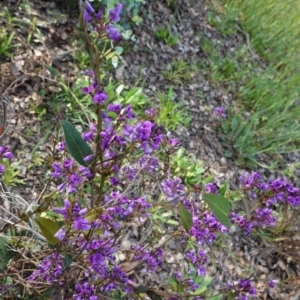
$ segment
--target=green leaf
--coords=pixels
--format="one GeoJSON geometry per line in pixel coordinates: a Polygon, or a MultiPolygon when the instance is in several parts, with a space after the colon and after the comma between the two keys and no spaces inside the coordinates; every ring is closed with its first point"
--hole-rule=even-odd
{"type": "Polygon", "coordinates": [[[139,285],[139,286],[135,288],[135,292],[140,293],[145,293],[150,289],[148,287],[143,285],[139,285]]]}
{"type": "Polygon", "coordinates": [[[10,259],[12,259],[15,253],[8,248],[7,238],[0,236],[0,273],[5,271],[7,267],[7,265],[10,259]]]}
{"type": "Polygon", "coordinates": [[[167,281],[168,281],[168,284],[173,288],[171,289],[176,290],[178,285],[178,284],[177,280],[173,277],[169,277],[167,281]]]}
{"type": "Polygon", "coordinates": [[[203,197],[204,200],[208,205],[214,214],[218,221],[228,228],[232,225],[228,216],[230,208],[230,205],[228,200],[224,197],[219,195],[211,194],[204,194],[203,197]]]}
{"type": "Polygon", "coordinates": [[[94,208],[90,210],[86,213],[85,217],[90,223],[98,219],[100,215],[104,212],[104,208],[103,210],[101,207],[98,207],[94,208]]]}
{"type": "Polygon", "coordinates": [[[200,287],[193,292],[194,291],[191,291],[188,293],[194,296],[197,296],[203,294],[207,289],[207,287],[206,286],[202,286],[200,287]]]}
{"type": "Polygon", "coordinates": [[[201,286],[205,286],[208,287],[211,283],[213,280],[213,278],[209,276],[205,276],[205,277],[201,282],[201,286]]]}
{"type": "Polygon", "coordinates": [[[184,228],[188,233],[192,225],[192,216],[189,211],[188,212],[180,201],[179,204],[179,212],[180,218],[182,222],[184,228]]]}
{"type": "Polygon", "coordinates": [[[58,286],[56,285],[52,285],[54,286],[51,286],[47,289],[44,291],[43,296],[47,298],[49,298],[53,295],[56,290],[58,286]]]}
{"type": "Polygon", "coordinates": [[[71,264],[73,260],[72,256],[70,254],[66,254],[64,258],[64,264],[65,268],[68,268],[71,264]]]}
{"type": "Polygon", "coordinates": [[[57,72],[55,68],[49,65],[46,65],[47,70],[49,71],[52,77],[56,77],[57,76],[57,72]]]}
{"type": "Polygon", "coordinates": [[[153,291],[148,291],[147,294],[149,296],[151,300],[163,300],[163,298],[159,295],[155,293],[157,292],[153,291]]]}
{"type": "Polygon", "coordinates": [[[227,296],[228,300],[232,300],[236,299],[232,291],[231,291],[229,292],[228,292],[227,296]]]}
{"type": "Polygon", "coordinates": [[[92,159],[87,162],[84,161],[84,158],[93,154],[93,153],[91,149],[86,142],[81,136],[77,130],[76,130],[75,126],[68,122],[64,120],[61,120],[60,122],[63,129],[66,143],[68,150],[71,155],[80,165],[84,166],[88,166],[93,161],[92,159]]]}
{"type": "Polygon", "coordinates": [[[33,219],[35,220],[35,221],[38,225],[40,229],[42,234],[47,240],[51,245],[56,245],[59,241],[59,239],[53,235],[57,234],[56,233],[60,228],[57,222],[54,221],[47,218],[41,217],[37,217],[33,219]]]}

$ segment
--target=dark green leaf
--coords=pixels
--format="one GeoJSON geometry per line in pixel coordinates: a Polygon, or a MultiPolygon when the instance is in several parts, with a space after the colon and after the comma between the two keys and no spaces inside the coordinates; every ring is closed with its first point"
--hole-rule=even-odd
{"type": "Polygon", "coordinates": [[[152,300],[163,300],[163,298],[159,295],[153,291],[148,291],[147,294],[150,298],[152,300]]]}
{"type": "Polygon", "coordinates": [[[38,217],[34,218],[35,221],[38,225],[40,229],[42,234],[47,240],[51,245],[56,245],[59,241],[59,239],[54,236],[56,233],[60,228],[57,222],[54,221],[47,218],[41,217],[38,217]]]}
{"type": "Polygon", "coordinates": [[[52,77],[56,77],[57,76],[57,72],[55,68],[49,65],[46,65],[47,70],[49,71],[52,77]]]}
{"type": "Polygon", "coordinates": [[[68,268],[71,264],[73,260],[72,256],[70,254],[66,254],[64,258],[64,264],[65,268],[68,268]]]}
{"type": "Polygon", "coordinates": [[[90,161],[86,162],[85,163],[84,158],[93,154],[92,150],[86,142],[81,136],[75,127],[70,123],[64,120],[61,120],[60,122],[63,129],[66,143],[68,150],[71,155],[80,165],[84,166],[88,166],[93,160],[91,159],[90,161]]]}
{"type": "Polygon", "coordinates": [[[135,287],[135,292],[140,293],[146,293],[147,292],[149,288],[148,287],[143,285],[139,285],[136,289],[135,287]]]}
{"type": "Polygon", "coordinates": [[[189,211],[188,212],[180,201],[179,204],[179,212],[180,218],[182,222],[184,228],[188,233],[192,225],[192,216],[189,211]]]}
{"type": "Polygon", "coordinates": [[[13,258],[14,254],[15,253],[8,248],[7,239],[4,237],[0,236],[0,272],[2,272],[6,270],[9,260],[13,258]]]}
{"type": "Polygon", "coordinates": [[[120,292],[116,293],[118,294],[114,294],[112,299],[117,300],[121,300],[124,298],[122,297],[120,292]]]}
{"type": "Polygon", "coordinates": [[[204,200],[208,205],[214,214],[218,221],[228,228],[232,225],[228,216],[230,208],[230,205],[228,200],[224,197],[219,195],[211,194],[204,194],[203,197],[204,200]]]}
{"type": "Polygon", "coordinates": [[[54,285],[52,286],[51,286],[47,289],[44,291],[43,296],[47,298],[49,298],[53,295],[57,288],[57,287],[58,286],[54,285]]]}

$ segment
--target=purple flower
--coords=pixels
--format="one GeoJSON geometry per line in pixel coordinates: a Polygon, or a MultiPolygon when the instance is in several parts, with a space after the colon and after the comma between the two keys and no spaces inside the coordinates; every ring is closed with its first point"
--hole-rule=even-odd
{"type": "Polygon", "coordinates": [[[114,41],[118,41],[121,37],[121,36],[118,31],[116,27],[114,25],[110,24],[107,28],[106,31],[107,35],[109,38],[110,39],[114,41]]]}
{"type": "Polygon", "coordinates": [[[111,10],[109,10],[109,15],[110,21],[114,22],[118,22],[120,19],[120,17],[119,16],[122,9],[122,4],[117,4],[115,8],[111,10]]]}
{"type": "Polygon", "coordinates": [[[180,178],[176,177],[177,178],[171,179],[171,178],[164,180],[161,184],[163,191],[166,196],[171,199],[175,199],[180,196],[183,196],[184,194],[184,187],[182,183],[180,178]]]}
{"type": "Polygon", "coordinates": [[[268,283],[268,287],[270,288],[274,288],[277,283],[279,283],[279,280],[270,280],[268,283]]]}
{"type": "Polygon", "coordinates": [[[94,134],[96,131],[97,130],[95,125],[92,121],[89,125],[90,131],[87,132],[82,134],[82,138],[86,141],[90,142],[91,141],[94,139],[94,134]]]}
{"type": "Polygon", "coordinates": [[[285,189],[288,185],[284,179],[282,178],[278,179],[276,179],[270,182],[270,186],[271,188],[274,192],[278,192],[282,190],[286,190],[285,189]]]}
{"type": "Polygon", "coordinates": [[[5,152],[3,156],[9,160],[10,160],[14,157],[13,156],[12,152],[5,152]]]}
{"type": "Polygon", "coordinates": [[[107,96],[105,92],[99,92],[95,93],[95,94],[93,98],[94,103],[97,104],[101,105],[104,104],[107,99],[107,96]]]}
{"type": "Polygon", "coordinates": [[[88,87],[84,87],[82,88],[82,92],[85,94],[89,94],[95,89],[95,85],[93,84],[88,87]]]}
{"type": "Polygon", "coordinates": [[[64,163],[62,164],[65,169],[69,169],[74,165],[74,161],[71,159],[66,159],[62,162],[64,163]]]}
{"type": "Polygon", "coordinates": [[[66,233],[64,229],[62,228],[60,228],[56,233],[54,236],[58,238],[58,239],[62,241],[65,237],[66,235],[66,233]]]}
{"type": "Polygon", "coordinates": [[[87,21],[87,23],[92,21],[92,17],[90,13],[89,13],[87,9],[85,9],[83,13],[83,18],[86,23],[87,21]]]}
{"type": "Polygon", "coordinates": [[[251,173],[253,174],[249,174],[247,171],[244,175],[239,177],[239,181],[243,184],[244,188],[249,189],[250,189],[259,185],[260,184],[261,176],[256,172],[251,173]]]}
{"type": "Polygon", "coordinates": [[[107,106],[107,110],[110,111],[114,112],[118,114],[120,114],[121,110],[121,104],[113,104],[111,103],[107,106]]]}
{"type": "Polygon", "coordinates": [[[135,130],[136,128],[136,138],[140,141],[144,141],[149,139],[151,134],[152,128],[154,125],[149,121],[145,121],[145,122],[137,124],[135,130]]]}
{"type": "Polygon", "coordinates": [[[155,115],[155,109],[152,107],[148,109],[144,112],[150,117],[154,117],[155,115]]]}
{"type": "Polygon", "coordinates": [[[50,173],[53,179],[54,178],[59,178],[57,177],[61,176],[62,172],[62,168],[60,164],[56,162],[54,162],[52,166],[53,166],[54,172],[52,172],[50,173]]]}
{"type": "Polygon", "coordinates": [[[95,11],[91,4],[87,1],[84,3],[86,4],[85,9],[89,12],[87,13],[94,14],[95,12],[95,11]]]}
{"type": "Polygon", "coordinates": [[[95,289],[94,285],[91,285],[86,281],[82,283],[77,283],[75,286],[76,293],[73,295],[73,299],[78,300],[86,299],[91,300],[97,300],[98,298],[98,297],[94,295],[95,291],[95,289]]]}
{"type": "Polygon", "coordinates": [[[127,105],[124,110],[123,114],[126,114],[128,119],[130,119],[130,120],[135,118],[136,116],[132,111],[132,107],[131,105],[127,105]]]}
{"type": "Polygon", "coordinates": [[[101,11],[99,11],[96,15],[97,20],[101,20],[103,15],[101,11]]]}
{"type": "Polygon", "coordinates": [[[0,165],[0,172],[2,175],[5,171],[5,166],[4,165],[0,165]]]}
{"type": "Polygon", "coordinates": [[[66,143],[64,142],[59,142],[57,145],[57,150],[60,151],[64,151],[65,147],[66,147],[66,143]]]}
{"type": "Polygon", "coordinates": [[[225,110],[223,107],[216,107],[214,110],[214,115],[218,117],[220,116],[220,117],[224,119],[225,117],[226,119],[226,115],[225,110]]]}
{"type": "Polygon", "coordinates": [[[195,250],[191,250],[186,253],[185,256],[188,261],[192,263],[193,266],[197,268],[198,277],[199,276],[203,276],[207,273],[206,272],[204,265],[206,265],[208,261],[208,258],[207,251],[200,250],[196,251],[195,250]]]}
{"type": "Polygon", "coordinates": [[[255,219],[254,225],[256,225],[262,227],[268,226],[272,227],[275,226],[276,220],[274,216],[272,216],[273,211],[271,209],[267,208],[261,209],[262,208],[259,208],[255,209],[254,219],[255,219]]]}
{"type": "Polygon", "coordinates": [[[62,208],[54,208],[54,211],[61,214],[65,219],[68,219],[69,218],[70,212],[71,202],[67,199],[65,199],[64,202],[64,207],[62,208]]]}
{"type": "Polygon", "coordinates": [[[62,274],[63,270],[63,259],[61,255],[57,253],[53,253],[45,257],[41,263],[38,267],[38,269],[33,272],[28,279],[29,281],[34,282],[39,281],[37,282],[43,281],[48,282],[46,283],[51,284],[57,281],[59,276],[62,274]]]}
{"type": "Polygon", "coordinates": [[[205,188],[205,192],[211,194],[219,194],[218,190],[218,186],[214,183],[209,183],[207,184],[206,184],[205,188]]]}
{"type": "Polygon", "coordinates": [[[12,152],[8,151],[8,147],[6,146],[0,146],[0,158],[4,157],[5,158],[9,160],[10,160],[14,157],[13,156],[12,152]]]}
{"type": "Polygon", "coordinates": [[[88,230],[92,227],[91,226],[88,220],[81,218],[77,218],[74,223],[74,229],[77,230],[88,230]]]}

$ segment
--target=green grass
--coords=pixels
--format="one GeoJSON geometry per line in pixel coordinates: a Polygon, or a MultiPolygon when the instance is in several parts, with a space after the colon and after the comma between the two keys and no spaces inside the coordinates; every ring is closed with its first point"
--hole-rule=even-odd
{"type": "Polygon", "coordinates": [[[8,33],[8,32],[5,28],[1,28],[0,31],[0,56],[6,56],[10,57],[12,56],[11,49],[13,47],[12,42],[13,38],[15,33],[14,32],[8,33]]]}
{"type": "Polygon", "coordinates": [[[159,125],[163,125],[166,129],[170,131],[174,131],[179,125],[183,126],[187,126],[189,124],[190,120],[183,105],[175,102],[175,95],[171,86],[167,92],[158,94],[157,97],[159,101],[159,116],[157,122],[159,125]]]}
{"type": "Polygon", "coordinates": [[[196,65],[190,66],[188,63],[181,59],[176,59],[172,61],[172,63],[168,66],[167,70],[163,70],[161,73],[166,79],[175,83],[181,84],[181,85],[187,81],[193,76],[197,69],[196,65]]]}
{"type": "Polygon", "coordinates": [[[211,23],[223,33],[230,32],[238,26],[249,35],[250,44],[246,43],[236,54],[228,53],[224,56],[215,51],[207,41],[203,41],[203,47],[210,52],[210,81],[225,83],[234,95],[238,104],[227,122],[223,124],[226,142],[234,147],[243,159],[249,159],[257,162],[257,155],[263,153],[275,155],[298,150],[300,141],[300,124],[299,120],[300,108],[299,104],[300,90],[300,1],[292,1],[266,0],[263,4],[258,0],[245,1],[239,0],[222,1],[224,14],[218,19],[214,15],[208,16],[211,23]],[[260,62],[253,56],[253,50],[260,56],[260,62]],[[238,25],[233,22],[234,18],[239,21],[238,25]]]}
{"type": "Polygon", "coordinates": [[[166,26],[165,26],[161,28],[156,30],[154,34],[155,34],[155,36],[158,40],[163,41],[168,45],[170,46],[174,46],[178,43],[179,37],[178,35],[172,33],[170,29],[166,26]]]}

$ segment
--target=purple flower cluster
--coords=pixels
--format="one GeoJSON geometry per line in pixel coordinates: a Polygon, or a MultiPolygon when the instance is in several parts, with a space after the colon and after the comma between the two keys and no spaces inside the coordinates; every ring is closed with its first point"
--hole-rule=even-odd
{"type": "Polygon", "coordinates": [[[114,220],[117,218],[125,218],[135,212],[135,215],[142,215],[147,217],[151,216],[149,215],[148,210],[151,206],[151,204],[147,202],[145,197],[135,197],[131,199],[117,191],[110,194],[110,195],[105,197],[105,203],[110,203],[116,205],[110,205],[106,210],[106,214],[101,214],[100,218],[104,217],[109,219],[114,220]]]}
{"type": "Polygon", "coordinates": [[[194,214],[192,219],[193,223],[193,225],[190,230],[190,235],[196,239],[197,244],[203,246],[207,243],[211,244],[213,241],[217,239],[216,233],[219,232],[225,233],[227,232],[227,228],[218,221],[215,217],[213,213],[210,213],[206,211],[200,214],[194,214]]]}
{"type": "Polygon", "coordinates": [[[60,184],[57,189],[59,192],[63,191],[67,188],[68,193],[74,193],[76,192],[78,187],[87,179],[91,177],[91,173],[89,169],[87,167],[81,166],[77,166],[72,159],[66,159],[61,162],[62,163],[54,162],[52,166],[54,170],[55,171],[51,172],[51,177],[54,179],[60,179],[64,182],[60,184]]]}
{"type": "Polygon", "coordinates": [[[205,192],[211,194],[219,194],[218,187],[215,183],[210,183],[206,184],[205,188],[205,192]]]}
{"type": "Polygon", "coordinates": [[[226,118],[226,116],[225,109],[222,107],[216,107],[214,110],[214,114],[216,117],[220,117],[224,119],[226,118]]]}
{"type": "MultiPolygon", "coordinates": [[[[207,251],[203,250],[199,250],[195,251],[196,250],[191,250],[187,252],[186,252],[185,256],[187,260],[193,267],[194,268],[196,268],[197,272],[197,276],[204,276],[206,273],[205,265],[208,263],[208,256],[207,251]]],[[[190,272],[192,271],[189,267],[188,273],[192,273],[190,272]]]]}
{"type": "MultiPolygon", "coordinates": [[[[4,159],[4,158],[8,160],[10,160],[14,157],[13,156],[12,152],[8,151],[8,147],[6,146],[0,146],[0,160],[4,159]]],[[[5,171],[5,166],[1,164],[0,165],[0,174],[3,174],[5,171]]]]}
{"type": "MultiPolygon", "coordinates": [[[[83,72],[91,77],[91,83],[88,87],[84,87],[82,88],[82,92],[87,95],[91,95],[93,99],[94,104],[101,105],[102,105],[106,102],[107,98],[107,95],[102,87],[98,87],[97,81],[95,77],[95,75],[93,71],[85,71],[86,72],[83,72]]],[[[91,124],[90,127],[92,126],[91,124]]]]}
{"type": "Polygon", "coordinates": [[[151,254],[152,253],[148,250],[140,246],[132,246],[132,251],[136,252],[135,253],[134,258],[135,260],[139,260],[146,264],[147,270],[149,270],[151,272],[155,272],[157,268],[162,266],[162,260],[163,252],[161,249],[157,249],[151,254]]]}
{"type": "Polygon", "coordinates": [[[248,220],[247,220],[245,216],[239,215],[235,212],[231,212],[229,216],[230,216],[231,222],[231,223],[236,225],[242,229],[246,235],[249,235],[251,233],[253,226],[252,222],[248,220]]]}
{"type": "Polygon", "coordinates": [[[105,31],[108,38],[113,41],[117,41],[120,40],[121,36],[116,27],[111,23],[109,22],[118,22],[120,19],[120,14],[122,10],[122,4],[117,4],[114,9],[109,10],[108,13],[108,18],[105,18],[105,8],[103,8],[99,11],[96,13],[94,9],[91,4],[87,1],[85,3],[85,8],[83,12],[83,20],[87,23],[91,23],[95,20],[96,25],[94,29],[96,32],[100,30],[105,31]]]}
{"type": "Polygon", "coordinates": [[[242,189],[245,193],[245,197],[248,195],[250,199],[250,205],[254,198],[256,202],[260,207],[254,209],[254,213],[251,214],[251,219],[247,220],[245,216],[241,216],[234,212],[230,215],[232,223],[237,225],[243,229],[247,235],[250,233],[253,227],[266,228],[267,226],[272,227],[276,225],[276,220],[273,214],[273,208],[278,205],[282,204],[286,204],[292,207],[300,205],[300,190],[294,187],[282,178],[273,180],[267,183],[267,182],[262,181],[261,177],[256,171],[251,174],[246,172],[244,175],[239,178],[242,185],[242,189]]]}
{"type": "Polygon", "coordinates": [[[170,178],[167,179],[162,182],[161,184],[163,192],[169,200],[174,200],[184,195],[184,186],[182,183],[180,178],[176,177],[174,179],[170,178]]]}
{"type": "MultiPolygon", "coordinates": [[[[89,221],[85,218],[83,217],[87,214],[87,209],[85,208],[82,209],[78,203],[76,203],[72,204],[68,199],[64,199],[64,207],[62,208],[55,208],[54,211],[62,215],[65,220],[66,220],[68,224],[73,224],[73,229],[76,231],[86,231],[90,229],[91,225],[89,221]]],[[[66,229],[63,227],[58,230],[58,232],[54,235],[61,240],[64,240],[66,236],[66,229]]]]}
{"type": "Polygon", "coordinates": [[[55,252],[45,257],[38,267],[38,269],[32,273],[28,279],[28,281],[34,282],[37,283],[42,283],[46,282],[47,284],[51,284],[55,282],[59,282],[59,278],[60,276],[63,272],[63,258],[61,254],[55,252]]]}
{"type": "Polygon", "coordinates": [[[99,298],[93,293],[95,293],[95,289],[94,285],[91,285],[86,281],[82,283],[77,283],[75,286],[76,294],[73,295],[73,299],[78,300],[88,299],[89,300],[96,300],[99,298]]]}
{"type": "Polygon", "coordinates": [[[234,299],[242,300],[246,300],[251,299],[248,297],[252,297],[256,295],[256,289],[252,286],[251,281],[250,279],[243,279],[242,277],[236,285],[234,285],[231,283],[228,284],[228,287],[233,290],[232,291],[234,295],[235,298],[234,299]]]}

